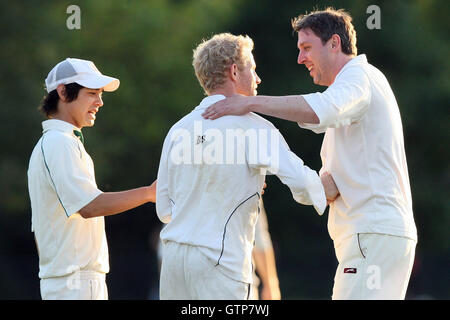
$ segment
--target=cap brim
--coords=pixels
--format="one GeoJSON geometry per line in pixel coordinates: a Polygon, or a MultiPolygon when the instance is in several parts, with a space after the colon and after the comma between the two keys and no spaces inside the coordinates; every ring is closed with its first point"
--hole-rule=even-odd
{"type": "Polygon", "coordinates": [[[78,80],[75,81],[75,82],[87,88],[94,89],[99,89],[103,88],[104,91],[110,92],[114,91],[119,87],[120,83],[118,79],[111,77],[103,75],[88,75],[90,76],[84,79],[78,80]]]}

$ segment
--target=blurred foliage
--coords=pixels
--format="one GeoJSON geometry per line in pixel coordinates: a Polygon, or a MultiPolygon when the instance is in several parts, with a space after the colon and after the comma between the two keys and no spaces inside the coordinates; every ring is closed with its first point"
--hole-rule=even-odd
{"type": "MultiPolygon", "coordinates": [[[[119,91],[104,94],[104,103],[94,128],[85,128],[86,148],[94,160],[98,186],[105,191],[116,191],[148,184],[156,178],[162,142],[171,125],[197,105],[204,95],[191,67],[192,51],[201,40],[219,32],[247,34],[255,41],[254,55],[262,82],[258,89],[262,95],[282,95],[306,93],[324,90],[312,83],[303,66],[297,65],[296,37],[291,30],[290,20],[301,13],[330,6],[347,9],[351,13],[358,36],[358,52],[367,54],[369,61],[385,73],[392,86],[401,110],[419,242],[408,298],[450,298],[450,263],[449,136],[450,60],[448,6],[445,0],[344,1],[196,0],[106,1],[0,1],[0,99],[0,116],[4,121],[1,131],[0,172],[0,299],[39,299],[38,261],[30,226],[30,209],[26,174],[30,153],[40,136],[43,117],[36,109],[44,94],[44,80],[49,70],[58,62],[70,56],[92,60],[103,73],[121,79],[119,91]],[[370,30],[366,27],[367,7],[375,3],[381,8],[381,30],[370,30]],[[75,3],[81,8],[81,30],[68,30],[66,8],[75,3]]],[[[330,299],[336,262],[326,227],[327,214],[319,218],[311,207],[298,205],[292,199],[288,189],[275,177],[269,176],[265,200],[270,228],[276,252],[282,294],[284,299],[330,299]]],[[[160,226],[152,203],[126,213],[106,218],[107,236],[109,241],[111,269],[108,280],[111,299],[146,299],[152,286],[157,283],[157,270],[152,238],[160,226]]],[[[293,150],[313,169],[320,169],[320,149],[322,136],[299,128],[295,123],[269,118],[280,130],[293,150]]]]}

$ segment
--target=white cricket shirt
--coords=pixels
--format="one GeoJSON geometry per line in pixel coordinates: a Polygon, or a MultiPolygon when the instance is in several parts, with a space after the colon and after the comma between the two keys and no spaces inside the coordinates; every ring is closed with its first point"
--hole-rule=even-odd
{"type": "Polygon", "coordinates": [[[268,121],[253,113],[243,116],[227,116],[214,120],[206,120],[200,115],[208,106],[226,97],[222,95],[213,95],[205,98],[194,110],[179,121],[171,128],[164,142],[158,174],[156,211],[161,221],[167,223],[161,232],[162,241],[170,241],[197,246],[209,259],[211,263],[231,278],[248,283],[252,283],[252,252],[259,209],[259,200],[266,173],[276,174],[289,188],[295,201],[314,206],[321,215],[326,207],[325,193],[318,174],[304,165],[302,160],[289,150],[288,146],[278,130],[268,121]]]}
{"type": "Polygon", "coordinates": [[[103,217],[85,219],[77,212],[103,192],[97,188],[92,159],[85,150],[83,145],[73,132],[77,128],[69,123],[60,120],[52,119],[43,122],[43,135],[35,146],[30,159],[28,171],[28,184],[32,213],[32,230],[35,235],[39,252],[39,278],[44,278],[66,276],[78,270],[87,270],[105,273],[109,272],[108,250],[103,217]]]}
{"type": "Polygon", "coordinates": [[[327,171],[332,174],[341,195],[330,207],[328,222],[329,233],[336,246],[344,239],[356,233],[379,233],[410,238],[417,241],[417,232],[413,216],[411,195],[400,112],[394,95],[386,78],[378,69],[368,63],[365,55],[359,55],[348,62],[337,75],[334,82],[322,93],[302,95],[318,116],[320,123],[315,125],[299,123],[301,127],[310,129],[317,133],[325,132],[321,153],[323,166],[320,173],[327,171]]]}

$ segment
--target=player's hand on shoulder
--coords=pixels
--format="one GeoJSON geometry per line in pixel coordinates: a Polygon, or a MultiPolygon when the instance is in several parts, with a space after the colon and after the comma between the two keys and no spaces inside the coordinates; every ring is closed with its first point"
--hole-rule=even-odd
{"type": "Polygon", "coordinates": [[[202,115],[205,119],[209,119],[213,120],[221,117],[227,115],[242,115],[246,114],[250,111],[248,102],[250,98],[242,95],[235,95],[222,100],[221,100],[212,105],[208,107],[202,115]]]}

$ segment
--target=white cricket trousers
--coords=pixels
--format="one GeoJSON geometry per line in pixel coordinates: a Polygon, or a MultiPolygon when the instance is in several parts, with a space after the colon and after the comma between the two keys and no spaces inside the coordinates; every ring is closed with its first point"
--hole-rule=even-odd
{"type": "Polygon", "coordinates": [[[383,234],[365,233],[358,233],[344,240],[335,249],[337,259],[339,263],[334,280],[332,300],[404,300],[414,261],[416,242],[411,239],[383,234]]]}
{"type": "Polygon", "coordinates": [[[41,293],[42,300],[108,300],[108,292],[106,283],[105,274],[92,271],[77,271],[69,276],[49,278],[41,279],[40,283],[41,293]]]}
{"type": "Polygon", "coordinates": [[[214,262],[209,259],[194,246],[179,243],[171,241],[165,241],[162,246],[162,262],[160,280],[160,300],[245,300],[249,298],[250,292],[250,284],[234,280],[226,276],[214,266],[214,262]]]}

